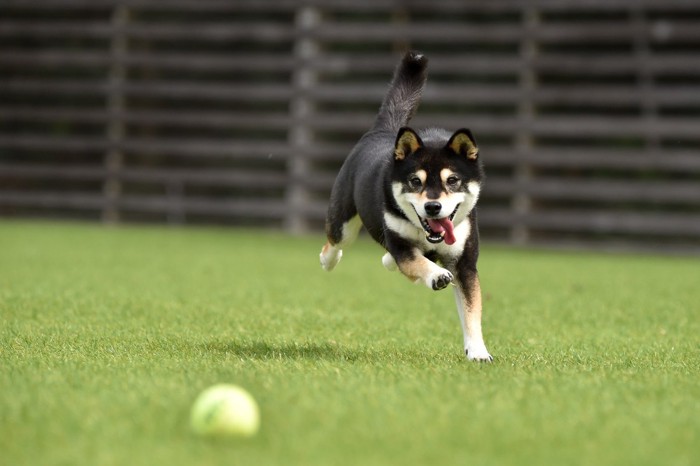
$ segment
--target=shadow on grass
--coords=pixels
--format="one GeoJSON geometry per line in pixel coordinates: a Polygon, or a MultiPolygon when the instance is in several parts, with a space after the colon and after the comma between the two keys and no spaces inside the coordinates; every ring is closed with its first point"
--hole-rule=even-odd
{"type": "Polygon", "coordinates": [[[315,343],[311,342],[301,343],[272,343],[259,341],[261,342],[213,342],[204,344],[203,349],[208,352],[213,352],[237,356],[249,359],[268,360],[303,359],[308,360],[353,361],[375,359],[371,351],[346,348],[334,343],[315,343]]]}
{"type": "Polygon", "coordinates": [[[418,351],[414,349],[390,347],[382,348],[356,348],[346,347],[333,342],[314,343],[310,342],[272,343],[263,341],[245,342],[212,342],[203,344],[202,348],[205,352],[232,355],[247,359],[268,361],[297,360],[346,362],[377,363],[423,364],[450,359],[457,359],[459,355],[447,354],[442,352],[438,353],[434,351],[418,351]]]}

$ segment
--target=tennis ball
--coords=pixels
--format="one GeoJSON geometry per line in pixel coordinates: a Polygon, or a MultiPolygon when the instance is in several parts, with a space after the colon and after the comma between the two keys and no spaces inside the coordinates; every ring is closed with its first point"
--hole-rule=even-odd
{"type": "Polygon", "coordinates": [[[257,433],[260,423],[259,408],[254,398],[244,389],[235,385],[227,384],[219,384],[204,390],[197,398],[192,407],[190,419],[191,427],[195,433],[208,436],[251,437],[257,433]]]}

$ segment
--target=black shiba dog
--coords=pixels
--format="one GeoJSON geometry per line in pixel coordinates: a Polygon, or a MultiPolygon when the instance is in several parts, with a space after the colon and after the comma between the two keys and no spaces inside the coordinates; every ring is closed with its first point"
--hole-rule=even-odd
{"type": "Polygon", "coordinates": [[[483,341],[481,325],[482,306],[480,285],[476,266],[479,253],[476,206],[484,176],[476,143],[470,131],[464,128],[451,134],[441,129],[427,129],[416,131],[406,126],[417,109],[426,80],[427,59],[419,53],[409,51],[398,66],[374,124],[353,149],[340,170],[332,190],[326,224],[327,243],[323,247],[320,257],[322,267],[328,271],[333,269],[342,256],[342,248],[353,242],[363,224],[374,239],[387,250],[381,261],[388,270],[398,269],[412,281],[424,284],[434,290],[440,290],[454,282],[457,307],[463,330],[465,353],[470,360],[489,361],[493,360],[483,341]]]}

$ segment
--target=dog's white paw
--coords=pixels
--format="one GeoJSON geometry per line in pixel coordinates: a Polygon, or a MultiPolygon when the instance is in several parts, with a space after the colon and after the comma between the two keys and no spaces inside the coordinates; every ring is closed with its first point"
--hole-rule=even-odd
{"type": "Polygon", "coordinates": [[[465,348],[465,353],[469,361],[488,362],[493,362],[493,357],[489,353],[487,349],[483,343],[479,344],[468,344],[465,348]]]}
{"type": "Polygon", "coordinates": [[[382,263],[385,268],[389,271],[396,271],[398,267],[398,266],[393,257],[390,253],[389,254],[388,252],[383,255],[382,259],[382,263]]]}
{"type": "Polygon", "coordinates": [[[320,254],[320,262],[323,269],[327,271],[331,272],[341,259],[342,257],[342,250],[329,245],[325,245],[320,254]]]}
{"type": "Polygon", "coordinates": [[[437,291],[443,289],[449,285],[453,280],[453,274],[446,269],[436,266],[432,272],[426,277],[425,284],[430,288],[437,291]]]}

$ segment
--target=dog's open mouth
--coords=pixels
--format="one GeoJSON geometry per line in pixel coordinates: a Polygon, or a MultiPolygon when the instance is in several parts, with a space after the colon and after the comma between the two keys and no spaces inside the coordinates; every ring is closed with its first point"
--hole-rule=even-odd
{"type": "Polygon", "coordinates": [[[459,204],[449,217],[433,219],[425,219],[421,218],[421,223],[425,231],[427,240],[431,243],[438,243],[444,241],[447,245],[451,245],[455,243],[456,239],[454,235],[454,226],[452,222],[459,206],[459,204]]]}

